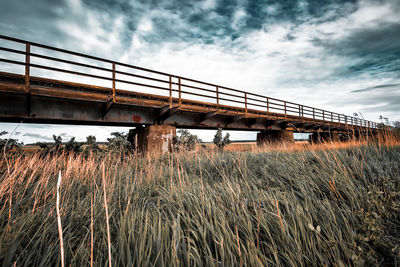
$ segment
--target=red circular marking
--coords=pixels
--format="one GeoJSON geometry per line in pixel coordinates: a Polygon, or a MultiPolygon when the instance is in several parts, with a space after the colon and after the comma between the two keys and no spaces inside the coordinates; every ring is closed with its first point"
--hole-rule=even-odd
{"type": "Polygon", "coordinates": [[[142,119],[143,118],[137,115],[133,115],[132,118],[133,121],[137,123],[141,122],[142,119]]]}

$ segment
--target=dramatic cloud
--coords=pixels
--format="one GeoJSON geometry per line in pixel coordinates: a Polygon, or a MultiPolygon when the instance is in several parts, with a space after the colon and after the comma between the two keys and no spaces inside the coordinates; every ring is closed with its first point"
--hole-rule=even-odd
{"type": "MultiPolygon", "coordinates": [[[[30,1],[15,0],[0,2],[0,31],[4,34],[130,63],[136,65],[160,70],[317,107],[348,114],[360,111],[366,119],[377,121],[379,114],[394,120],[399,119],[400,47],[400,2],[396,0],[368,0],[350,1],[340,0],[318,1],[309,0],[287,1],[239,0],[235,1],[221,0],[192,1],[186,0],[151,1],[139,0],[42,0],[30,1]]],[[[64,130],[69,136],[81,136],[85,131],[72,127],[64,130]]],[[[254,134],[233,133],[234,137],[243,139],[254,138],[254,134]]],[[[206,132],[199,131],[203,139],[210,140],[206,132]]],[[[100,139],[105,139],[110,131],[106,131],[100,139]]]]}

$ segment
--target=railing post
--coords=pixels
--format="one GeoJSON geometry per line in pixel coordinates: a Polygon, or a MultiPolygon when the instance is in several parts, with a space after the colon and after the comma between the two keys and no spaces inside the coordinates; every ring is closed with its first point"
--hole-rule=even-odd
{"type": "Polygon", "coordinates": [[[171,109],[172,107],[172,78],[170,74],[169,76],[169,105],[171,109]]]}
{"type": "Polygon", "coordinates": [[[31,111],[31,98],[30,79],[30,46],[31,46],[29,42],[26,43],[25,62],[25,85],[26,101],[26,111],[28,116],[30,115],[31,111]]]}
{"type": "Polygon", "coordinates": [[[267,96],[266,100],[267,106],[267,112],[269,112],[270,108],[269,98],[267,96]]]}
{"type": "Polygon", "coordinates": [[[115,86],[116,82],[115,83],[116,75],[116,66],[114,61],[112,64],[112,87],[113,93],[112,91],[113,103],[117,102],[116,101],[116,90],[115,86]]]}
{"type": "Polygon", "coordinates": [[[340,114],[338,114],[338,121],[340,125],[340,114]]]}
{"type": "Polygon", "coordinates": [[[333,122],[333,113],[331,111],[331,122],[333,122]]]}
{"type": "Polygon", "coordinates": [[[347,116],[345,114],[345,124],[347,125],[348,124],[347,120],[347,116]]]}
{"type": "Polygon", "coordinates": [[[284,109],[285,117],[285,121],[287,118],[287,104],[285,100],[284,103],[284,109]]]}
{"type": "Polygon", "coordinates": [[[220,87],[216,86],[216,96],[217,110],[219,110],[219,88],[220,87]]]}
{"type": "Polygon", "coordinates": [[[322,110],[322,120],[325,121],[325,112],[326,111],[322,110]]]}
{"type": "Polygon", "coordinates": [[[244,92],[245,104],[245,114],[247,117],[247,94],[248,93],[244,92]]]}
{"type": "Polygon", "coordinates": [[[313,119],[315,119],[315,108],[312,108],[313,114],[313,119]]]}
{"type": "Polygon", "coordinates": [[[30,44],[28,41],[26,44],[25,65],[25,91],[28,95],[30,92],[30,44]]]}
{"type": "Polygon", "coordinates": [[[181,79],[179,76],[178,81],[179,96],[179,107],[181,107],[181,79]]]}

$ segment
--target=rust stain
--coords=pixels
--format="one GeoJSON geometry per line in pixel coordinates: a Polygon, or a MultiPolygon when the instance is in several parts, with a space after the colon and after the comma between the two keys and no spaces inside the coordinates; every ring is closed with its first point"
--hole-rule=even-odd
{"type": "Polygon", "coordinates": [[[142,121],[142,117],[138,115],[133,115],[132,117],[132,121],[136,122],[137,123],[138,123],[142,121]]]}

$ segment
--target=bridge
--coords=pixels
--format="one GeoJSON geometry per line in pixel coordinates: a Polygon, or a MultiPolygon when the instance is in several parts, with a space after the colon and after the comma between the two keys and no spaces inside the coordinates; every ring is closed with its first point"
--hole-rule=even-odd
{"type": "Polygon", "coordinates": [[[329,111],[240,90],[128,64],[23,40],[0,35],[0,112],[0,122],[14,122],[89,125],[128,126],[136,129],[130,131],[130,140],[144,150],[155,149],[167,150],[171,148],[172,140],[177,128],[216,129],[258,131],[257,140],[259,144],[270,141],[293,141],[293,132],[312,133],[311,140],[318,141],[346,139],[350,137],[367,136],[377,132],[377,123],[366,120],[329,111]]]}

